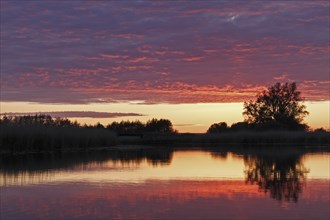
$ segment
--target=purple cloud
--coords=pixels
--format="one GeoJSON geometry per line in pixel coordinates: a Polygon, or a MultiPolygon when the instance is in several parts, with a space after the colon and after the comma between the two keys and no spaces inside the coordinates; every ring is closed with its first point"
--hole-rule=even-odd
{"type": "Polygon", "coordinates": [[[329,99],[329,45],[329,1],[302,1],[298,4],[294,1],[248,1],[244,2],[228,1],[209,2],[205,1],[186,2],[166,1],[140,1],[136,2],[116,1],[67,1],[60,4],[56,1],[16,1],[1,1],[1,101],[24,101],[48,103],[70,103],[115,102],[139,100],[148,103],[182,103],[243,101],[254,96],[256,90],[272,84],[276,81],[296,81],[307,99],[312,100],[320,100],[329,99]]]}

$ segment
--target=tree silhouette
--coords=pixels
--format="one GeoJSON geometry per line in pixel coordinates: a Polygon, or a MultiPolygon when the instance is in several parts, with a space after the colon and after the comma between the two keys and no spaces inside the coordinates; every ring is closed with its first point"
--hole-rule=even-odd
{"type": "Polygon", "coordinates": [[[263,128],[277,128],[284,129],[282,128],[293,129],[305,129],[308,127],[304,124],[302,124],[303,119],[308,113],[304,104],[299,103],[304,100],[301,97],[301,93],[297,89],[296,83],[287,83],[283,84],[279,83],[274,84],[276,85],[270,87],[257,96],[257,100],[255,101],[244,102],[244,110],[243,114],[246,122],[259,125],[263,128]]]}
{"type": "Polygon", "coordinates": [[[245,131],[251,129],[252,126],[249,123],[245,122],[238,122],[233,124],[232,124],[230,128],[230,131],[245,131]]]}
{"type": "Polygon", "coordinates": [[[227,123],[225,122],[221,122],[219,123],[215,123],[211,125],[207,131],[207,133],[219,133],[226,132],[228,129],[227,123]]]}
{"type": "Polygon", "coordinates": [[[114,122],[108,125],[107,126],[106,128],[115,132],[122,135],[125,134],[138,134],[144,132],[145,126],[143,123],[137,120],[135,121],[128,121],[114,122]]]}
{"type": "Polygon", "coordinates": [[[120,135],[128,135],[141,134],[146,132],[157,133],[176,133],[170,120],[164,119],[152,119],[144,123],[143,123],[137,120],[138,121],[128,121],[114,122],[106,126],[106,128],[120,135]]]}
{"type": "Polygon", "coordinates": [[[175,131],[173,128],[173,126],[170,120],[164,119],[152,119],[148,121],[147,122],[145,127],[147,132],[168,133],[175,133],[175,131]]]}

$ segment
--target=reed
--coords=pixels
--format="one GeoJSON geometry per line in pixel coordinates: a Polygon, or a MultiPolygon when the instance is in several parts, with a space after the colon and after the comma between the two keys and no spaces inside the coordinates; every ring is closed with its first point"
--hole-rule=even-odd
{"type": "Polygon", "coordinates": [[[39,125],[31,125],[29,126],[0,126],[0,146],[1,152],[41,152],[62,151],[76,149],[85,149],[95,147],[102,147],[116,145],[116,136],[113,132],[103,129],[76,127],[51,127],[39,125]]]}

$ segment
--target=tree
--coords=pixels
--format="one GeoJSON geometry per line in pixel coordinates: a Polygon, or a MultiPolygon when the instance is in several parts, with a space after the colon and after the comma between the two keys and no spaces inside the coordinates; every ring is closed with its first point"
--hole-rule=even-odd
{"type": "Polygon", "coordinates": [[[215,123],[211,125],[207,131],[207,133],[220,133],[224,132],[228,130],[228,127],[226,122],[222,122],[218,123],[215,123]]]}
{"type": "Polygon", "coordinates": [[[97,122],[94,126],[94,127],[99,129],[103,129],[105,127],[99,122],[97,122]]]}
{"type": "Polygon", "coordinates": [[[107,129],[111,130],[117,133],[118,134],[138,134],[144,132],[145,126],[143,123],[137,120],[135,121],[121,121],[120,123],[116,122],[110,123],[112,124],[107,125],[107,129]]]}
{"type": "Polygon", "coordinates": [[[276,85],[270,87],[257,96],[257,100],[255,101],[244,102],[244,110],[243,114],[245,117],[245,121],[249,123],[256,124],[262,127],[273,128],[301,129],[306,129],[306,125],[302,123],[304,117],[309,114],[306,110],[306,106],[300,103],[304,100],[301,97],[301,92],[297,91],[296,83],[287,83],[283,84],[279,83],[274,84],[276,85]]]}
{"type": "Polygon", "coordinates": [[[175,133],[175,129],[174,131],[173,126],[170,120],[164,119],[154,119],[147,121],[146,126],[146,131],[150,132],[165,133],[175,133]]]}
{"type": "Polygon", "coordinates": [[[238,123],[233,123],[230,128],[230,131],[244,131],[248,130],[252,128],[251,124],[250,124],[246,122],[236,122],[238,123]]]}

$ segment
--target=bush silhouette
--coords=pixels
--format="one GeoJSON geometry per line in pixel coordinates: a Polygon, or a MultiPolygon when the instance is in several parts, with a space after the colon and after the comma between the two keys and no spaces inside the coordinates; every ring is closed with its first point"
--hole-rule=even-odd
{"type": "Polygon", "coordinates": [[[147,121],[147,122],[145,127],[147,132],[167,133],[175,133],[175,129],[174,131],[173,127],[172,122],[166,119],[154,119],[147,121]]]}
{"type": "Polygon", "coordinates": [[[128,121],[114,122],[106,126],[106,128],[115,132],[120,135],[131,134],[138,134],[144,132],[145,128],[145,125],[141,122],[137,120],[138,121],[128,121]]]}
{"type": "Polygon", "coordinates": [[[219,122],[221,123],[216,123],[212,124],[208,130],[207,129],[207,133],[219,133],[226,132],[228,129],[227,123],[225,122],[219,122]]]}

